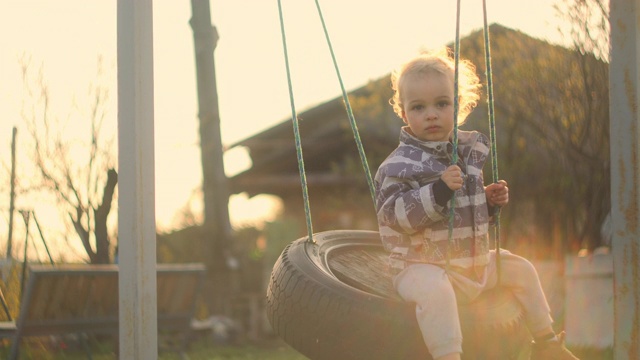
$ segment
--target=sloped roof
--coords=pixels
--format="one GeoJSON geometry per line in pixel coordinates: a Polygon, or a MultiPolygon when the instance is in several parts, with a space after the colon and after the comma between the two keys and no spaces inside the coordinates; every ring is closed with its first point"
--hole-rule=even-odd
{"type": "MultiPolygon", "coordinates": [[[[305,172],[309,186],[334,185],[348,183],[364,183],[364,177],[337,176],[333,171],[345,157],[359,157],[342,97],[339,97],[307,110],[299,114],[299,127],[304,158],[305,172]]],[[[293,186],[300,188],[298,163],[291,120],[287,119],[271,128],[232,145],[247,147],[253,164],[251,168],[230,178],[230,187],[234,193],[247,191],[251,195],[262,193],[280,194],[288,191],[293,186]]],[[[392,119],[395,125],[390,129],[396,133],[389,137],[380,138],[376,134],[380,131],[371,132],[366,119],[359,118],[358,114],[354,111],[360,136],[365,144],[385,142],[393,149],[397,140],[401,123],[399,119],[392,119]]],[[[351,100],[354,97],[367,97],[371,91],[366,85],[348,94],[351,100]]],[[[385,77],[377,81],[385,81],[385,77]]]]}

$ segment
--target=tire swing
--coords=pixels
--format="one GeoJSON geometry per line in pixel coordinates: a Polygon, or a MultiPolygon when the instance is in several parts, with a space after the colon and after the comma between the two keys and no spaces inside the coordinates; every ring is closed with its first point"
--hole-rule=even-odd
{"type": "MultiPolygon", "coordinates": [[[[287,70],[293,124],[307,225],[308,235],[287,245],[274,265],[267,291],[267,316],[276,334],[292,347],[309,358],[334,360],[357,359],[371,360],[431,359],[420,332],[415,315],[415,304],[403,301],[394,290],[391,276],[386,270],[387,254],[377,232],[358,230],[335,230],[313,234],[297,117],[293,97],[281,3],[278,1],[285,61],[287,70]]],[[[464,339],[463,346],[463,359],[528,359],[531,337],[524,323],[522,308],[511,293],[500,286],[484,293],[471,303],[458,305],[464,339]]],[[[346,91],[343,85],[318,1],[316,5],[342,89],[343,98],[372,196],[374,200],[373,184],[346,91]]],[[[486,17],[486,6],[483,0],[484,12],[485,53],[486,57],[494,182],[498,181],[488,27],[486,17]]],[[[459,17],[460,1],[458,0],[458,16],[455,55],[457,77],[459,38],[459,17]]],[[[496,221],[495,247],[499,249],[499,212],[496,221]]],[[[457,121],[454,121],[454,134],[457,132],[457,121]]],[[[458,138],[454,135],[454,147],[458,138]]]]}

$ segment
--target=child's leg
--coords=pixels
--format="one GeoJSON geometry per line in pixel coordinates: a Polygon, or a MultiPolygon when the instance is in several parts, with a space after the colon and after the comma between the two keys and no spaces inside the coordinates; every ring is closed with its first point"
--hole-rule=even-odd
{"type": "Polygon", "coordinates": [[[437,359],[448,354],[458,354],[462,352],[462,337],[455,294],[452,286],[444,270],[438,266],[427,264],[414,264],[402,271],[394,280],[394,284],[399,294],[405,301],[416,303],[416,317],[426,345],[432,356],[437,359]]]}
{"type": "MultiPolygon", "coordinates": [[[[501,250],[500,254],[501,268],[501,285],[509,288],[524,308],[526,322],[529,329],[534,336],[552,331],[551,325],[553,321],[550,315],[550,309],[544,293],[536,270],[532,264],[526,259],[511,253],[505,250],[501,250]]],[[[495,259],[495,252],[491,251],[491,262],[488,268],[488,288],[494,287],[497,281],[497,275],[495,259]]]]}

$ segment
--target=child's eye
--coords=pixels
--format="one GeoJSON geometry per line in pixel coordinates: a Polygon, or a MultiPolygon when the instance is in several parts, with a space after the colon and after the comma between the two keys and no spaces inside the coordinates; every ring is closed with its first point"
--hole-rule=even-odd
{"type": "Polygon", "coordinates": [[[449,102],[447,101],[441,101],[437,103],[437,105],[439,108],[443,108],[448,106],[449,104],[449,102]]]}
{"type": "Polygon", "coordinates": [[[422,105],[413,105],[411,109],[417,111],[424,109],[424,106],[422,105]]]}

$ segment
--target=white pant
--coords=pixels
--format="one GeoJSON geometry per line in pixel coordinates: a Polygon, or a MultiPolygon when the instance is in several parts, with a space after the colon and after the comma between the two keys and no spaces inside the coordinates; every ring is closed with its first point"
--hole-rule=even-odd
{"type": "MultiPolygon", "coordinates": [[[[416,316],[426,345],[434,359],[449,353],[462,353],[462,335],[458,312],[456,292],[463,302],[473,300],[483,292],[496,286],[497,279],[495,250],[490,252],[490,262],[477,281],[452,271],[447,275],[444,268],[430,264],[412,264],[399,273],[394,279],[394,286],[401,297],[406,301],[416,303],[416,316]]],[[[530,331],[534,333],[552,325],[550,311],[535,268],[529,261],[506,250],[500,250],[501,268],[501,286],[510,289],[516,298],[524,308],[525,320],[530,331]]]]}

